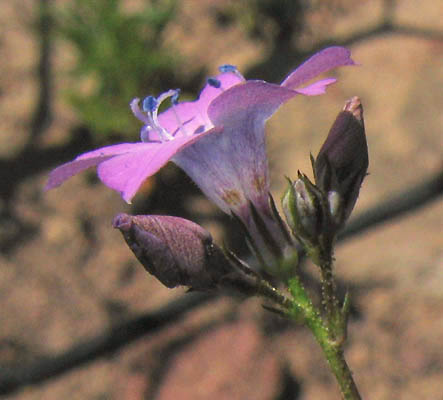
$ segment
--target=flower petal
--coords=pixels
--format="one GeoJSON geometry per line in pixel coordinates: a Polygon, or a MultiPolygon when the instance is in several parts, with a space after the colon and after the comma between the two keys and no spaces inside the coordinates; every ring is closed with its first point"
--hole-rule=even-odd
{"type": "Polygon", "coordinates": [[[138,149],[142,149],[146,147],[146,143],[138,142],[134,143],[125,143],[107,146],[79,155],[75,160],[75,161],[79,160],[83,160],[92,158],[113,156],[126,153],[137,151],[138,149]]]}
{"type": "Polygon", "coordinates": [[[315,54],[296,69],[283,81],[281,85],[293,89],[297,88],[320,74],[328,71],[339,66],[350,65],[355,65],[355,62],[351,59],[349,50],[343,47],[335,46],[325,49],[315,54]]]}
{"type": "Polygon", "coordinates": [[[205,107],[205,110],[210,102],[215,98],[220,95],[221,92],[226,90],[233,86],[234,86],[245,81],[245,79],[239,73],[229,72],[219,74],[214,78],[221,82],[221,85],[218,89],[208,84],[206,84],[199,97],[199,99],[205,107]]]}
{"type": "MultiPolygon", "coordinates": [[[[106,160],[100,163],[97,168],[97,172],[100,179],[109,187],[120,192],[124,200],[129,203],[136,193],[145,179],[154,174],[169,161],[172,156],[186,147],[199,139],[201,135],[190,137],[180,137],[173,140],[160,143],[145,143],[134,151],[116,156],[106,160]]],[[[216,130],[210,130],[201,134],[204,135],[211,133],[216,130]]]]}
{"type": "Polygon", "coordinates": [[[278,108],[282,104],[298,94],[297,91],[275,84],[268,83],[264,81],[251,81],[232,87],[213,100],[208,109],[208,115],[214,125],[224,125],[229,122],[232,118],[243,120],[252,116],[264,120],[268,119],[278,108]]]}
{"type": "Polygon", "coordinates": [[[159,121],[162,127],[173,135],[181,136],[186,134],[189,135],[200,133],[213,127],[213,126],[207,115],[207,109],[212,100],[231,87],[243,82],[245,80],[239,73],[227,72],[218,75],[215,79],[219,80],[221,84],[220,88],[216,88],[208,84],[206,84],[197,100],[190,102],[183,102],[173,106],[159,115],[159,121]]]}
{"type": "Polygon", "coordinates": [[[59,186],[66,180],[80,172],[92,166],[94,166],[116,155],[133,151],[145,144],[142,143],[126,143],[122,144],[108,146],[89,152],[83,154],[79,156],[72,161],[64,164],[51,171],[48,181],[44,189],[46,191],[59,186]]]}
{"type": "Polygon", "coordinates": [[[199,110],[198,100],[194,102],[183,102],[173,106],[159,115],[159,121],[161,126],[172,135],[177,137],[181,136],[190,135],[204,131],[209,127],[213,127],[207,117],[206,110],[199,110]]]}
{"type": "Polygon", "coordinates": [[[96,165],[113,156],[106,156],[102,157],[98,156],[100,157],[96,157],[80,160],[75,160],[64,164],[52,170],[50,174],[47,182],[44,188],[44,192],[59,186],[65,181],[71,177],[84,170],[88,168],[96,165]]]}
{"type": "Polygon", "coordinates": [[[214,125],[224,127],[222,132],[202,138],[176,155],[173,160],[193,179],[206,195],[210,198],[225,212],[236,211],[250,200],[260,204],[263,200],[267,203],[269,187],[265,140],[264,123],[277,109],[284,102],[295,96],[297,92],[280,86],[260,81],[249,81],[232,87],[213,100],[208,109],[208,115],[214,125]]]}
{"type": "Polygon", "coordinates": [[[326,79],[320,80],[312,84],[305,87],[296,89],[297,92],[304,95],[311,96],[320,95],[325,93],[326,91],[326,87],[336,82],[337,80],[333,78],[328,78],[326,79]]]}
{"type": "Polygon", "coordinates": [[[229,214],[231,209],[235,210],[238,207],[246,203],[247,201],[242,190],[241,180],[236,171],[235,165],[231,163],[232,158],[223,151],[219,143],[229,139],[226,131],[222,130],[213,134],[202,138],[173,157],[172,161],[185,171],[207,196],[225,212],[229,214]]]}

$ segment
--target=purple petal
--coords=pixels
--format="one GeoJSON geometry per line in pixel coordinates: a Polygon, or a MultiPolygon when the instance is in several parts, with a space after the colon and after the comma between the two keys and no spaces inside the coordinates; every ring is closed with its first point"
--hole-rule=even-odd
{"type": "Polygon", "coordinates": [[[71,177],[84,170],[92,166],[96,165],[113,156],[109,156],[105,157],[98,157],[75,161],[75,160],[64,164],[52,170],[50,174],[47,182],[44,188],[45,191],[55,188],[59,186],[65,181],[71,177]]]}
{"type": "Polygon", "coordinates": [[[207,196],[225,212],[229,214],[231,209],[235,210],[239,207],[247,202],[242,189],[242,179],[238,176],[235,165],[231,163],[233,155],[227,153],[220,148],[219,143],[227,139],[230,146],[230,140],[226,131],[224,130],[202,138],[176,155],[172,160],[181,168],[182,168],[207,196]]]}
{"type": "Polygon", "coordinates": [[[220,81],[221,85],[218,89],[208,84],[206,84],[199,97],[199,99],[206,105],[205,109],[212,100],[221,94],[221,93],[229,88],[245,81],[245,79],[238,73],[228,72],[218,74],[215,78],[220,81]]]}
{"type": "Polygon", "coordinates": [[[137,142],[135,143],[125,143],[107,146],[79,155],[74,161],[80,160],[84,160],[92,158],[113,156],[126,153],[133,152],[146,147],[146,143],[137,142]]]}
{"type": "Polygon", "coordinates": [[[206,130],[212,126],[212,125],[206,114],[206,110],[201,110],[199,107],[198,101],[194,102],[187,102],[179,103],[159,115],[159,121],[161,126],[167,131],[173,135],[176,136],[192,135],[206,130]]]}
{"type": "MultiPolygon", "coordinates": [[[[106,160],[100,163],[97,168],[97,172],[100,179],[109,187],[120,192],[124,200],[129,203],[136,193],[145,179],[154,174],[163,166],[178,152],[187,146],[199,139],[201,135],[188,137],[178,137],[173,140],[157,144],[151,143],[145,143],[136,150],[132,152],[116,156],[106,160]]],[[[214,132],[216,130],[211,130],[201,134],[204,135],[214,132]]]]}
{"type": "Polygon", "coordinates": [[[240,74],[231,72],[220,74],[215,78],[221,82],[221,87],[217,89],[207,83],[197,100],[190,102],[182,102],[170,108],[159,115],[159,121],[162,127],[172,134],[180,136],[186,133],[190,135],[203,132],[213,127],[213,126],[207,115],[207,109],[212,100],[223,93],[223,91],[244,81],[244,79],[240,74]],[[179,127],[181,123],[183,126],[179,127]]]}
{"type": "Polygon", "coordinates": [[[254,119],[258,118],[263,121],[269,118],[277,109],[282,104],[298,94],[297,92],[288,88],[262,81],[248,81],[242,84],[237,85],[229,89],[213,100],[208,109],[208,115],[214,125],[224,125],[233,119],[243,121],[247,119],[254,119]]]}
{"type": "Polygon", "coordinates": [[[333,78],[328,78],[316,82],[312,84],[305,87],[296,89],[297,92],[304,95],[310,96],[314,96],[324,94],[326,91],[326,87],[336,82],[337,80],[333,78]]]}
{"type": "Polygon", "coordinates": [[[351,59],[349,50],[343,47],[334,46],[325,49],[317,53],[302,64],[295,70],[283,81],[281,85],[293,89],[297,88],[320,74],[328,71],[339,66],[350,65],[355,65],[355,62],[351,59]]]}
{"type": "Polygon", "coordinates": [[[146,145],[143,143],[126,143],[122,144],[108,146],[89,152],[82,154],[72,161],[64,164],[56,168],[50,173],[48,181],[44,189],[46,191],[59,186],[65,181],[71,177],[88,168],[96,165],[115,156],[116,155],[135,151],[142,146],[146,145]]]}
{"type": "Polygon", "coordinates": [[[232,87],[212,101],[208,110],[208,114],[214,125],[223,127],[223,131],[201,139],[185,149],[173,159],[199,186],[207,196],[226,212],[230,210],[237,210],[245,204],[248,200],[260,202],[268,195],[269,187],[265,140],[264,123],[277,109],[284,102],[295,96],[297,92],[280,86],[260,81],[249,81],[232,87]]]}

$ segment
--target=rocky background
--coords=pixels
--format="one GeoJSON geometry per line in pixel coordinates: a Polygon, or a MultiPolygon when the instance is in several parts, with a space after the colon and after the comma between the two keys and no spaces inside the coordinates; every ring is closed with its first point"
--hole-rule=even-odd
{"type": "MultiPolygon", "coordinates": [[[[144,271],[110,223],[117,212],[165,213],[189,217],[209,229],[216,239],[234,242],[236,226],[200,195],[194,185],[172,165],[148,182],[131,207],[125,204],[117,194],[97,182],[93,173],[77,176],[58,189],[45,194],[41,191],[50,169],[102,141],[90,134],[66,98],[65,91],[77,83],[69,73],[77,55],[74,48],[56,36],[50,41],[50,74],[45,74],[42,35],[37,26],[39,1],[14,0],[1,5],[0,19],[0,393],[13,400],[56,399],[276,399],[339,399],[339,392],[316,343],[305,328],[290,325],[263,309],[259,299],[240,300],[223,297],[194,297],[183,289],[168,290],[144,271]],[[62,354],[66,371],[43,375],[62,354]],[[113,345],[94,355],[90,348],[108,339],[113,345]],[[156,320],[136,320],[159,310],[163,313],[156,320]],[[70,362],[84,353],[84,362],[70,369],[70,362]],[[113,329],[135,320],[126,332],[113,329]],[[172,313],[164,314],[166,306],[175,301],[172,313]],[[13,388],[12,381],[25,383],[13,388]]],[[[164,40],[184,57],[177,70],[196,77],[202,67],[212,75],[221,63],[235,64],[250,77],[278,81],[310,51],[332,43],[346,44],[361,66],[337,70],[338,83],[324,97],[298,98],[281,108],[268,124],[268,144],[275,198],[284,191],[285,175],[295,177],[298,169],[309,173],[309,152],[316,154],[336,114],[347,99],[357,94],[363,101],[370,157],[370,168],[354,216],[409,188],[414,197],[420,184],[443,169],[443,139],[443,4],[434,0],[365,1],[357,2],[333,0],[328,7],[317,6],[306,12],[304,28],[295,41],[283,35],[275,43],[251,38],[251,20],[232,1],[181,0],[175,20],[167,29],[164,40]],[[229,23],[231,12],[245,16],[243,23],[229,23]]],[[[431,202],[349,238],[336,248],[336,270],[341,285],[351,291],[353,309],[346,355],[364,399],[443,399],[443,206],[438,196],[431,202]]],[[[125,10],[136,11],[140,2],[126,0],[125,10]]],[[[137,125],[132,132],[124,132],[126,140],[137,140],[137,125]]],[[[314,267],[306,264],[305,271],[315,274],[314,267]]],[[[69,2],[56,1],[53,6],[62,6],[69,2]]],[[[133,97],[146,95],[141,88],[133,97]]]]}

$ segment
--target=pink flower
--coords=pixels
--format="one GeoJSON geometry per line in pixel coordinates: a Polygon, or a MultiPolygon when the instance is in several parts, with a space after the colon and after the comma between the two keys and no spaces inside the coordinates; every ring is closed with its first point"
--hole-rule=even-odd
{"type": "Polygon", "coordinates": [[[264,128],[265,122],[284,103],[298,94],[309,96],[323,94],[327,86],[337,80],[331,78],[323,79],[306,86],[302,86],[320,74],[336,67],[354,64],[347,49],[340,47],[329,47],[317,53],[288,75],[280,85],[258,80],[245,80],[235,67],[227,65],[220,67],[221,74],[208,80],[198,99],[192,102],[177,103],[178,90],[171,90],[156,98],[147,96],[140,110],[138,98],[131,101],[131,108],[136,117],[144,123],[141,133],[141,142],[112,145],[82,154],[72,161],[62,165],[51,172],[45,190],[57,187],[70,177],[92,166],[97,166],[98,177],[109,187],[121,193],[124,200],[130,202],[146,178],[154,174],[170,160],[180,166],[196,183],[206,195],[227,213],[233,212],[244,220],[247,213],[248,203],[252,202],[258,210],[268,210],[269,181],[264,128]],[[173,98],[171,107],[158,115],[158,107],[166,98],[173,98]]]}

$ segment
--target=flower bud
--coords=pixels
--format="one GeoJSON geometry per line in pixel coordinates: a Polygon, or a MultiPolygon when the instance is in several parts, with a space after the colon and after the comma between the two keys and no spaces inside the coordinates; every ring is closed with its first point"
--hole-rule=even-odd
{"type": "Polygon", "coordinates": [[[315,187],[305,175],[299,174],[299,178],[294,183],[289,180],[289,186],[285,194],[282,199],[282,207],[288,223],[295,235],[305,243],[314,243],[322,232],[324,214],[322,196],[321,192],[315,187]]]}
{"type": "Polygon", "coordinates": [[[229,264],[220,248],[213,243],[210,233],[198,225],[188,220],[176,217],[168,216],[149,215],[131,216],[127,214],[118,214],[113,221],[113,226],[121,231],[126,242],[137,258],[149,273],[153,275],[169,289],[183,284],[197,290],[208,290],[216,287],[218,282],[230,271],[229,264]]]}
{"type": "Polygon", "coordinates": [[[345,104],[343,111],[339,113],[314,163],[314,170],[317,186],[334,202],[330,206],[331,215],[338,225],[342,225],[351,213],[357,199],[362,182],[367,173],[368,163],[368,153],[363,116],[363,110],[359,97],[354,97],[345,104]]]}

